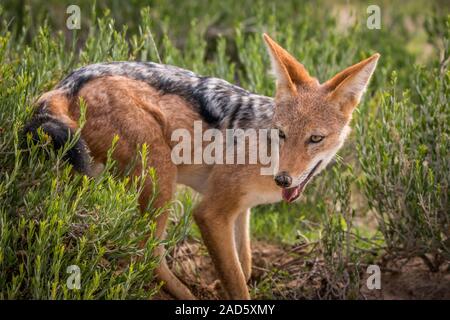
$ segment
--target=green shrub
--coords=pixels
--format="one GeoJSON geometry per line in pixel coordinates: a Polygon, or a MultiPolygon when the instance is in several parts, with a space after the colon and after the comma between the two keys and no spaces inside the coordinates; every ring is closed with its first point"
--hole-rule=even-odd
{"type": "MultiPolygon", "coordinates": [[[[54,152],[45,136],[41,136],[41,143],[34,145],[22,140],[21,131],[24,123],[31,115],[33,102],[38,95],[53,86],[57,80],[73,66],[75,55],[66,55],[64,42],[61,36],[52,39],[46,27],[40,28],[37,38],[29,45],[14,41],[4,25],[0,35],[0,270],[0,299],[149,299],[158,291],[159,285],[155,282],[154,270],[160,260],[153,255],[153,250],[159,243],[153,236],[155,211],[151,209],[144,215],[138,210],[137,199],[141,188],[139,180],[120,179],[114,174],[113,163],[109,162],[101,176],[95,179],[72,173],[70,167],[62,160],[65,152],[78,137],[79,133],[60,152],[54,152]],[[67,267],[75,265],[79,268],[81,278],[80,289],[69,289],[66,282],[72,279],[67,267]],[[142,247],[143,241],[147,236],[150,240],[142,247]]],[[[105,40],[100,61],[110,55],[118,58],[122,49],[110,46],[105,40]]],[[[102,32],[103,37],[124,38],[106,27],[102,32]]],[[[99,48],[87,45],[81,56],[90,56],[99,48]]],[[[168,243],[173,245],[182,229],[169,235],[168,243]]],[[[104,21],[99,21],[99,25],[105,25],[104,21]]]]}
{"type": "Polygon", "coordinates": [[[158,262],[157,258],[152,255],[153,249],[159,244],[152,236],[154,225],[152,218],[155,212],[142,215],[137,206],[137,200],[140,190],[140,185],[137,180],[130,185],[128,179],[121,180],[109,173],[112,163],[108,164],[105,172],[95,180],[79,175],[73,175],[69,166],[65,166],[61,161],[64,151],[57,154],[50,149],[47,154],[41,150],[46,141],[42,138],[42,145],[29,145],[29,150],[14,150],[12,155],[5,159],[14,158],[11,162],[2,160],[0,193],[0,299],[100,299],[151,298],[157,291],[157,285],[149,286],[154,279],[153,271],[158,262]],[[70,290],[66,283],[71,280],[67,267],[75,265],[79,268],[81,278],[80,289],[70,290]],[[148,235],[150,239],[143,248],[140,244],[148,235]]]}
{"type": "MultiPolygon", "coordinates": [[[[450,220],[448,200],[450,170],[448,154],[449,146],[449,119],[448,102],[450,98],[450,74],[447,67],[430,71],[420,68],[416,69],[415,92],[419,97],[417,102],[412,101],[409,90],[396,97],[394,89],[386,92],[382,95],[379,112],[372,114],[365,120],[366,124],[358,127],[359,140],[358,149],[364,177],[361,184],[371,208],[375,209],[381,231],[385,238],[390,254],[409,257],[422,256],[430,265],[431,269],[436,271],[443,261],[450,259],[450,220]],[[426,256],[431,255],[430,260],[426,256]]],[[[391,85],[395,88],[395,75],[391,85]]]]}

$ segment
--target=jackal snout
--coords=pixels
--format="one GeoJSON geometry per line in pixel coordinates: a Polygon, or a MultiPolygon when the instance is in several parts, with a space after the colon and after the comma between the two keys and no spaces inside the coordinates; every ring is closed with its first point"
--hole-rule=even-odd
{"type": "Polygon", "coordinates": [[[281,172],[275,175],[274,179],[276,184],[280,187],[285,188],[290,187],[292,183],[292,178],[289,174],[288,172],[284,171],[281,172]]]}

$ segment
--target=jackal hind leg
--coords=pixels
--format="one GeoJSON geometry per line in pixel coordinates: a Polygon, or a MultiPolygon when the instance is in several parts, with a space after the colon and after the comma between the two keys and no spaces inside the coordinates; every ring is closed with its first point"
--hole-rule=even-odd
{"type": "MultiPolygon", "coordinates": [[[[190,291],[173,273],[168,266],[166,259],[166,248],[161,244],[156,249],[155,253],[160,259],[160,263],[156,270],[156,274],[159,280],[163,282],[165,290],[176,298],[183,300],[192,300],[197,299],[190,291]]],[[[166,235],[166,227],[169,214],[169,210],[165,210],[159,214],[156,219],[156,231],[155,236],[160,240],[164,240],[166,235]]],[[[171,201],[174,188],[163,188],[163,190],[158,190],[157,195],[152,205],[153,207],[158,208],[164,207],[171,201]]],[[[142,210],[147,206],[148,199],[152,196],[153,188],[151,181],[146,181],[145,184],[144,190],[141,195],[140,202],[142,210]]],[[[158,178],[158,185],[174,185],[174,180],[171,181],[165,173],[158,178]]],[[[156,169],[157,173],[160,170],[156,169]]]]}
{"type": "MultiPolygon", "coordinates": [[[[123,171],[126,171],[127,166],[131,160],[130,154],[141,144],[145,142],[149,147],[147,162],[148,167],[154,168],[157,181],[155,190],[151,177],[147,176],[144,182],[143,188],[139,198],[139,203],[141,211],[145,211],[148,205],[149,201],[153,198],[151,205],[154,209],[162,208],[166,208],[171,201],[176,187],[176,167],[171,161],[170,153],[171,149],[166,143],[162,134],[156,134],[154,130],[152,135],[146,136],[141,135],[139,141],[127,142],[126,138],[119,138],[113,156],[123,171]]],[[[176,298],[184,300],[192,300],[196,298],[190,291],[172,272],[167,265],[166,256],[166,250],[163,244],[156,249],[155,253],[160,259],[160,264],[155,270],[158,280],[163,282],[164,289],[176,298]]],[[[160,240],[164,240],[165,236],[166,226],[169,214],[169,210],[163,210],[156,218],[156,231],[155,236],[160,240]]],[[[142,173],[142,166],[138,164],[134,167],[132,172],[135,177],[139,177],[142,173]]],[[[141,163],[138,159],[137,163],[141,163]]]]}
{"type": "MultiPolygon", "coordinates": [[[[170,161],[170,153],[167,158],[169,163],[165,162],[161,163],[160,159],[164,159],[159,152],[158,159],[151,159],[150,166],[155,168],[158,188],[156,192],[156,197],[151,205],[155,208],[161,208],[166,207],[171,202],[173,194],[175,190],[176,182],[176,168],[170,161]]],[[[197,299],[190,291],[172,272],[169,267],[166,260],[166,248],[161,244],[156,250],[155,254],[160,257],[160,263],[156,270],[156,274],[159,280],[164,283],[164,289],[176,298],[183,300],[192,300],[197,299]]],[[[169,215],[169,210],[165,210],[156,217],[156,232],[155,236],[161,240],[164,240],[166,233],[166,227],[169,215]]],[[[153,195],[153,184],[149,178],[145,183],[144,189],[140,196],[139,202],[142,210],[146,208],[149,200],[153,195]]],[[[169,148],[165,153],[171,152],[169,148]]]]}

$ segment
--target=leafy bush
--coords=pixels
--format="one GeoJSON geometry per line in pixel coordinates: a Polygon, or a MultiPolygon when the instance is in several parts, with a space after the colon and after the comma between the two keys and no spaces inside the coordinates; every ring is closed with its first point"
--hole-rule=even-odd
{"type": "MultiPolygon", "coordinates": [[[[72,65],[74,56],[65,54],[63,38],[52,39],[45,27],[40,29],[38,37],[29,45],[14,41],[4,24],[0,38],[0,156],[0,299],[100,299],[152,298],[160,286],[154,281],[154,270],[159,261],[153,254],[154,249],[159,243],[152,235],[154,227],[153,216],[159,213],[151,210],[146,214],[141,214],[138,208],[137,201],[141,186],[138,180],[120,179],[114,174],[113,163],[109,162],[103,174],[96,179],[74,174],[62,159],[64,154],[79,136],[79,131],[64,149],[56,153],[50,148],[48,138],[41,135],[41,144],[33,145],[21,136],[21,128],[31,113],[34,99],[42,92],[49,89],[72,65]],[[66,284],[72,274],[68,268],[73,265],[79,268],[81,277],[80,290],[70,290],[66,284]],[[146,237],[150,240],[142,246],[146,237]]],[[[98,49],[88,46],[79,56],[89,56],[98,49]]],[[[112,49],[105,45],[109,52],[101,51],[104,56],[117,53],[120,49],[112,49]]],[[[168,242],[173,242],[174,237],[169,237],[168,242]]]]}
{"type": "Polygon", "coordinates": [[[441,64],[433,69],[418,68],[414,69],[413,89],[396,95],[396,76],[394,72],[391,84],[393,88],[382,94],[378,111],[368,115],[367,119],[361,120],[358,127],[358,152],[364,176],[361,184],[371,208],[375,209],[381,231],[385,238],[389,253],[395,256],[413,257],[418,256],[422,257],[432,271],[438,271],[441,263],[450,259],[450,219],[448,203],[450,168],[448,155],[449,149],[449,120],[448,102],[450,98],[450,73],[448,69],[449,56],[448,39],[445,39],[446,46],[441,64]]]}

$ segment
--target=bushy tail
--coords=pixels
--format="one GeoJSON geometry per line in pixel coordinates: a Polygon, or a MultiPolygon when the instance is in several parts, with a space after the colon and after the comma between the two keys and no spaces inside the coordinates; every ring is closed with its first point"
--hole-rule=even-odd
{"type": "MultiPolygon", "coordinates": [[[[26,135],[31,132],[33,141],[38,142],[39,138],[37,132],[38,128],[42,128],[42,131],[51,137],[52,143],[55,150],[62,148],[70,138],[74,136],[74,131],[61,121],[55,116],[51,114],[50,110],[46,106],[46,102],[42,102],[39,106],[30,121],[26,125],[23,130],[24,139],[26,142],[26,135]]],[[[73,147],[70,148],[65,155],[65,159],[71,164],[76,171],[89,175],[90,169],[90,162],[87,145],[84,140],[80,137],[76,142],[73,147]]]]}

